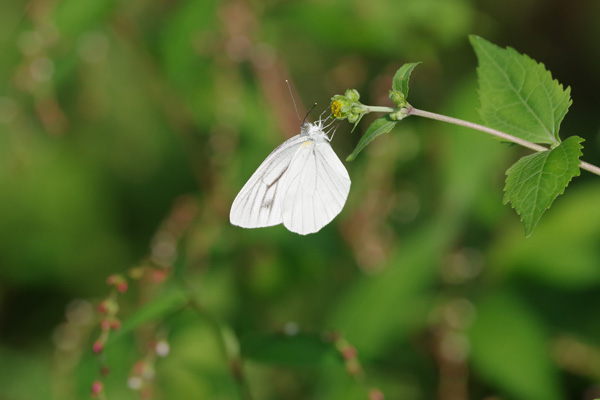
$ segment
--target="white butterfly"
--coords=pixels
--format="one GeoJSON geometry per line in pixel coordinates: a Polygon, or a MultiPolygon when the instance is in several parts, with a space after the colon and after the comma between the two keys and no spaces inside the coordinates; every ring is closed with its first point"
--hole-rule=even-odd
{"type": "Polygon", "coordinates": [[[281,223],[290,231],[303,235],[317,232],[339,214],[345,204],[350,188],[351,182],[346,169],[334,152],[329,143],[331,139],[324,130],[323,122],[320,118],[316,123],[305,122],[301,129],[301,133],[289,139],[277,147],[261,164],[241,190],[233,202],[230,213],[230,223],[245,228],[256,228],[277,225],[281,223]]]}

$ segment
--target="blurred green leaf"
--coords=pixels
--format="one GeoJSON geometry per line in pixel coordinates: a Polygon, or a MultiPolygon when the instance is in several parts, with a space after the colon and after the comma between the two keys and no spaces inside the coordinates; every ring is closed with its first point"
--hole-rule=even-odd
{"type": "Polygon", "coordinates": [[[564,89],[562,85],[552,78],[551,73],[545,69],[544,65],[533,60],[526,55],[520,54],[512,48],[503,49],[478,36],[471,35],[470,40],[478,59],[479,64],[477,70],[481,105],[480,115],[486,125],[526,140],[538,143],[556,144],[560,142],[559,133],[560,125],[572,102],[570,98],[570,88],[564,89]]]}
{"type": "Polygon", "coordinates": [[[423,325],[428,299],[427,291],[431,286],[435,278],[435,271],[450,231],[445,227],[433,224],[412,233],[405,241],[391,256],[380,274],[359,280],[340,298],[329,323],[330,329],[338,331],[354,346],[358,349],[360,355],[372,357],[387,347],[390,341],[399,342],[417,327],[423,325]]]}
{"type": "Polygon", "coordinates": [[[490,262],[489,269],[495,280],[505,281],[515,277],[525,277],[557,287],[573,290],[580,290],[593,288],[600,283],[600,249],[597,244],[600,233],[600,192],[598,185],[578,185],[571,189],[568,196],[564,196],[553,207],[552,212],[545,216],[536,228],[536,233],[526,240],[522,239],[522,227],[515,223],[500,231],[498,240],[490,244],[488,258],[490,262]]]}
{"type": "Polygon", "coordinates": [[[168,339],[170,346],[170,352],[168,357],[157,361],[156,366],[157,382],[163,393],[167,393],[170,397],[178,399],[238,399],[243,398],[239,393],[235,378],[231,372],[228,360],[224,353],[222,334],[215,325],[212,319],[194,310],[187,308],[169,318],[169,330],[168,339]]]}
{"type": "Polygon", "coordinates": [[[353,161],[360,152],[371,142],[378,136],[389,132],[392,130],[398,121],[394,121],[387,115],[376,119],[369,127],[363,136],[362,136],[354,150],[346,159],[346,161],[353,161]]]}
{"type": "Polygon", "coordinates": [[[51,358],[47,355],[40,355],[33,353],[29,354],[26,352],[0,346],[0,397],[4,399],[38,399],[43,400],[52,398],[49,389],[52,383],[51,375],[48,372],[51,366],[51,358]]]}
{"type": "Polygon", "coordinates": [[[75,0],[65,0],[58,3],[54,11],[53,21],[55,22],[57,27],[64,36],[71,37],[80,34],[85,30],[102,24],[112,10],[118,3],[116,0],[100,0],[90,3],[86,3],[75,0]]]}
{"type": "Polygon", "coordinates": [[[292,335],[278,334],[249,335],[244,337],[240,340],[242,358],[264,363],[294,366],[312,366],[322,363],[326,357],[333,357],[336,353],[334,345],[317,335],[311,335],[302,333],[292,335]]]}
{"type": "Polygon", "coordinates": [[[517,297],[509,292],[497,292],[477,303],[477,318],[469,333],[471,344],[471,357],[477,373],[483,376],[509,398],[521,400],[559,400],[564,398],[558,382],[557,372],[549,353],[549,340],[542,321],[517,297]]]}
{"type": "Polygon", "coordinates": [[[393,89],[402,93],[405,99],[409,98],[408,97],[409,85],[409,79],[411,74],[413,70],[420,62],[415,63],[407,63],[401,66],[394,75],[392,85],[393,89]]]}
{"type": "Polygon", "coordinates": [[[176,285],[172,284],[166,287],[164,292],[139,308],[133,315],[124,318],[120,329],[109,337],[108,345],[137,328],[141,325],[149,322],[158,320],[180,309],[190,301],[187,293],[176,285]]]}
{"type": "Polygon", "coordinates": [[[577,136],[572,136],[553,149],[533,154],[522,158],[507,170],[504,204],[510,202],[512,206],[521,217],[525,230],[525,235],[529,236],[539,221],[544,212],[549,208],[556,197],[564,192],[566,187],[572,178],[580,174],[579,163],[583,139],[577,136]]]}

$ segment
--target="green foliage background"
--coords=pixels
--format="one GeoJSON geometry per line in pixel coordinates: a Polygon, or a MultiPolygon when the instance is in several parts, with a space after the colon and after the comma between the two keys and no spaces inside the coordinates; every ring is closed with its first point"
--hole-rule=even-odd
{"type": "MultiPolygon", "coordinates": [[[[526,240],[518,217],[502,201],[503,173],[524,151],[463,128],[412,118],[399,122],[392,133],[373,142],[348,168],[353,185],[343,213],[319,233],[302,238],[279,227],[247,231],[228,224],[229,205],[247,178],[274,147],[299,129],[284,79],[290,78],[299,103],[325,108],[331,96],[352,87],[360,90],[364,104],[385,105],[394,72],[405,62],[424,61],[411,77],[411,105],[477,122],[476,61],[466,35],[476,33],[503,47],[509,45],[543,63],[562,84],[570,86],[574,102],[562,126],[563,138],[576,133],[587,140],[583,159],[597,165],[600,160],[598,105],[600,58],[598,50],[600,5],[597,1],[526,0],[509,5],[500,0],[350,1],[127,1],[34,0],[0,2],[0,400],[85,398],[102,362],[91,354],[91,343],[98,334],[97,324],[72,343],[57,330],[78,298],[94,303],[107,296],[106,276],[136,266],[152,252],[161,223],[181,199],[192,198],[198,213],[180,242],[175,274],[147,307],[124,295],[122,307],[123,332],[107,345],[104,361],[112,371],[104,380],[108,399],[137,397],[126,386],[127,377],[145,347],[144,340],[131,332],[153,319],[167,326],[171,355],[156,362],[155,398],[243,398],[222,352],[220,338],[231,348],[240,347],[247,386],[254,399],[366,399],[369,388],[378,388],[390,399],[591,399],[599,396],[600,370],[600,188],[597,178],[583,172],[545,215],[532,236],[526,240]],[[320,335],[337,331],[357,350],[365,379],[352,379],[338,354],[320,335]],[[181,288],[192,288],[202,308],[182,307],[181,288]],[[285,341],[277,334],[292,322],[301,328],[297,340],[285,341]]],[[[370,121],[365,119],[351,135],[348,123],[339,128],[332,146],[343,160],[370,121]]]]}

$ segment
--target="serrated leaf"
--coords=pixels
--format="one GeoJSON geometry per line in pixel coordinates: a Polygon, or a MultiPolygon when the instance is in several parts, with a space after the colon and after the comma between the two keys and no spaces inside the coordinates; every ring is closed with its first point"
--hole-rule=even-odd
{"type": "Polygon", "coordinates": [[[392,88],[397,91],[400,91],[406,99],[408,97],[409,83],[409,79],[411,74],[413,70],[420,62],[416,63],[407,63],[401,66],[397,71],[394,76],[392,84],[392,88]]]}
{"type": "Polygon", "coordinates": [[[372,141],[378,136],[382,134],[390,132],[394,127],[398,121],[394,121],[388,115],[376,119],[369,127],[363,136],[362,136],[353,152],[346,158],[346,161],[353,161],[360,152],[372,141]]]}
{"type": "Polygon", "coordinates": [[[254,335],[243,337],[240,343],[242,358],[264,363],[294,366],[313,366],[323,361],[325,357],[335,355],[335,351],[333,345],[325,341],[319,336],[299,333],[295,335],[274,334],[254,335]]]}
{"type": "Polygon", "coordinates": [[[577,136],[572,136],[553,149],[523,157],[508,169],[505,187],[504,205],[510,201],[512,206],[521,217],[525,230],[526,237],[530,235],[540,219],[545,210],[549,208],[556,197],[562,193],[572,178],[580,174],[579,165],[583,139],[577,136]]]}
{"type": "Polygon", "coordinates": [[[543,65],[510,47],[503,49],[477,36],[471,35],[470,40],[477,56],[479,65],[477,69],[481,107],[479,111],[482,119],[486,125],[532,142],[552,144],[560,143],[559,132],[560,125],[572,102],[570,96],[570,88],[563,89],[562,85],[552,78],[551,74],[543,65]]]}

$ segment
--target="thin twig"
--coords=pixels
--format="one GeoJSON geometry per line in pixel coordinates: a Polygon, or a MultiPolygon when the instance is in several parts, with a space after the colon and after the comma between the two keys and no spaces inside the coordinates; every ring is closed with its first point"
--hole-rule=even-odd
{"type": "MultiPolygon", "coordinates": [[[[512,142],[535,151],[545,151],[550,150],[547,148],[500,131],[481,125],[467,121],[430,112],[417,109],[411,106],[409,106],[407,110],[407,115],[414,115],[449,123],[481,131],[498,137],[504,140],[512,142]]],[[[579,167],[580,168],[588,171],[600,176],[600,168],[596,166],[583,161],[581,161],[579,167]]]]}

